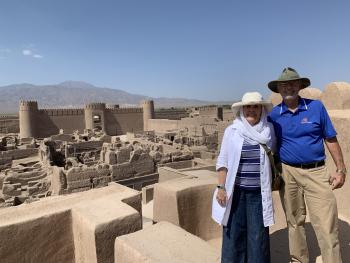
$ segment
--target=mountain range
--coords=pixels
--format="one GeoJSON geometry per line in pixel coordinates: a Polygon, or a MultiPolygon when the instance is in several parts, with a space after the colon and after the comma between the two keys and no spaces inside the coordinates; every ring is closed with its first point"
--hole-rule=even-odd
{"type": "Polygon", "coordinates": [[[19,100],[34,100],[38,102],[39,108],[82,108],[86,103],[95,102],[104,102],[108,104],[118,104],[122,107],[138,106],[142,100],[150,99],[154,100],[155,107],[179,107],[196,106],[214,104],[230,104],[233,102],[217,102],[183,98],[154,98],[142,95],[132,94],[122,90],[117,89],[97,87],[88,83],[80,81],[66,81],[59,84],[49,85],[17,84],[9,85],[0,87],[0,113],[18,113],[19,100]]]}

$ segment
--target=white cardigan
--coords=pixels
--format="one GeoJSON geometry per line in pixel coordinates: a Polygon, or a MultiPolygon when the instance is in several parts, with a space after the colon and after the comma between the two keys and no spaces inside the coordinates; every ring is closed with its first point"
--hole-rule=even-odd
{"type": "MultiPolygon", "coordinates": [[[[217,170],[223,167],[228,168],[225,185],[228,201],[226,207],[221,207],[216,199],[217,189],[215,190],[212,205],[212,218],[218,223],[226,227],[228,220],[232,202],[232,195],[234,188],[235,180],[240,160],[243,143],[244,139],[239,134],[234,125],[234,123],[226,128],[222,141],[220,153],[217,160],[216,167],[217,170]]],[[[272,199],[271,184],[271,171],[269,159],[263,147],[260,144],[260,171],[261,193],[262,197],[263,219],[265,228],[274,224],[274,215],[272,199]]],[[[272,124],[268,123],[270,127],[272,140],[266,145],[270,148],[274,149],[275,143],[275,139],[274,130],[272,124]]]]}

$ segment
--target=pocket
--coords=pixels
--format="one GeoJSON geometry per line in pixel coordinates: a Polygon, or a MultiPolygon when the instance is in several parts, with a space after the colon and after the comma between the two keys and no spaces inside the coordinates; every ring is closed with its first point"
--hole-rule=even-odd
{"type": "Polygon", "coordinates": [[[330,176],[330,175],[326,166],[327,165],[324,165],[322,166],[310,169],[309,170],[309,174],[310,172],[311,176],[319,178],[319,179],[322,183],[327,184],[331,189],[331,185],[329,184],[330,176]]]}

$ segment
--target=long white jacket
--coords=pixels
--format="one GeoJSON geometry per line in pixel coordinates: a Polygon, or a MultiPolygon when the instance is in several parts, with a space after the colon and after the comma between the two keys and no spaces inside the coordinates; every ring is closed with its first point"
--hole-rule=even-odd
{"type": "MultiPolygon", "coordinates": [[[[228,220],[232,202],[232,195],[234,188],[235,180],[240,161],[242,147],[244,139],[239,134],[233,123],[226,128],[222,141],[220,153],[217,160],[216,167],[217,170],[223,167],[227,168],[227,173],[225,185],[228,199],[226,207],[221,207],[216,199],[217,189],[214,193],[212,205],[212,218],[218,223],[226,227],[228,220]]],[[[262,197],[263,219],[265,228],[274,224],[274,215],[272,199],[271,184],[271,173],[270,162],[264,149],[260,144],[260,171],[261,193],[262,197]]],[[[275,137],[272,124],[268,123],[270,126],[272,139],[267,145],[268,147],[273,149],[275,146],[275,137]]]]}

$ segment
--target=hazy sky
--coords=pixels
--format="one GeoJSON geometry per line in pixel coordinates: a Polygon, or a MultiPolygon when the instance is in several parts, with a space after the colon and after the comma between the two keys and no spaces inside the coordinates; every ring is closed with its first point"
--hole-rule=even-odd
{"type": "Polygon", "coordinates": [[[350,1],[319,1],[314,0],[302,1],[277,1],[182,0],[0,0],[0,86],[17,83],[54,84],[69,80],[85,81],[97,86],[121,89],[129,92],[156,97],[184,97],[211,100],[234,100],[240,98],[244,92],[256,90],[268,95],[267,82],[276,79],[285,66],[295,67],[300,74],[311,78],[312,86],[322,89],[331,81],[350,81],[350,1]]]}

